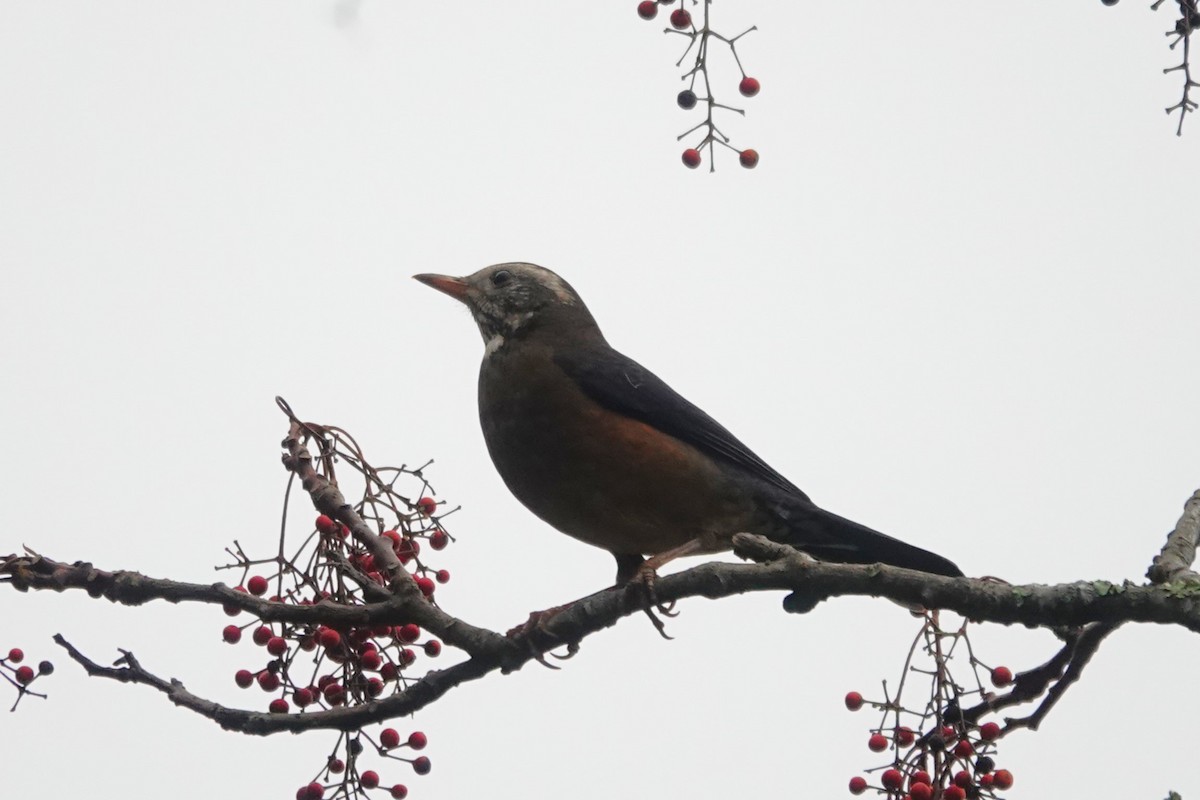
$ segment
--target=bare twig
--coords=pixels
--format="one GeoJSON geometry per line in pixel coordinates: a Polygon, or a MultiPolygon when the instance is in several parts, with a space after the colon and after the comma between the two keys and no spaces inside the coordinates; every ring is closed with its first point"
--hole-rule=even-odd
{"type": "Polygon", "coordinates": [[[446,669],[431,671],[400,692],[385,698],[357,705],[299,714],[271,714],[227,707],[189,692],[180,681],[163,679],[144,669],[131,652],[123,650],[114,667],[101,666],[86,656],[71,644],[59,633],[53,639],[92,676],[149,686],[165,694],[175,704],[193,711],[216,722],[224,729],[254,735],[268,735],[281,732],[299,733],[315,729],[355,730],[369,724],[409,714],[437,700],[448,691],[464,682],[476,679],[496,669],[498,665],[494,659],[473,659],[446,669]]]}
{"type": "Polygon", "coordinates": [[[1146,575],[1152,582],[1158,584],[1180,581],[1200,581],[1200,575],[1190,568],[1195,560],[1198,540],[1200,540],[1200,490],[1197,490],[1185,504],[1184,511],[1159,555],[1155,557],[1146,575]]]}

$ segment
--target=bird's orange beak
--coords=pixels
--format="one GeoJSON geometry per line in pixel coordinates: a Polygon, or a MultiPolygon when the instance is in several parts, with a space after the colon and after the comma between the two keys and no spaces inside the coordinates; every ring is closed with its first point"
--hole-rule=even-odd
{"type": "Polygon", "coordinates": [[[413,278],[462,302],[466,303],[466,296],[469,286],[463,279],[444,275],[427,273],[414,275],[413,278]]]}

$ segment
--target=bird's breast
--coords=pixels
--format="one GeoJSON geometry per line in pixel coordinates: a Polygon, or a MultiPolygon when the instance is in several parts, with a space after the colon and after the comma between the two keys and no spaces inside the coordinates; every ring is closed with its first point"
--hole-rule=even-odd
{"type": "Polygon", "coordinates": [[[644,423],[600,406],[554,363],[552,349],[525,342],[510,342],[492,352],[482,365],[479,387],[480,416],[486,443],[497,470],[513,494],[535,514],[565,533],[615,553],[655,554],[707,533],[714,538],[713,550],[724,549],[732,533],[749,528],[753,508],[724,468],[691,446],[644,423]]]}

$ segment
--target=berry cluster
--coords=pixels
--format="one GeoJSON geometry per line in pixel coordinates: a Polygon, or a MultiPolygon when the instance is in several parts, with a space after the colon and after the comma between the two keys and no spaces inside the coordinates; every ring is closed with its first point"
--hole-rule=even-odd
{"type": "Polygon", "coordinates": [[[407,757],[401,754],[407,750],[419,751],[426,747],[428,740],[424,732],[414,731],[404,740],[395,728],[384,728],[376,741],[362,731],[352,734],[342,734],[320,774],[313,781],[298,788],[295,795],[296,800],[322,800],[328,790],[333,790],[332,795],[340,797],[366,796],[370,790],[381,789],[397,800],[408,797],[408,787],[402,783],[384,785],[378,771],[371,769],[357,771],[356,762],[369,745],[379,756],[409,763],[416,774],[425,775],[431,771],[431,762],[427,756],[407,757]]]}
{"type": "Polygon", "coordinates": [[[6,656],[0,656],[0,676],[9,682],[17,691],[17,699],[14,703],[11,710],[15,710],[21,699],[27,694],[44,698],[45,695],[34,692],[28,688],[38,677],[52,674],[54,670],[54,664],[47,660],[41,661],[35,670],[32,666],[23,663],[25,659],[25,653],[21,648],[13,647],[8,651],[6,656]]]}
{"type": "MultiPolygon", "coordinates": [[[[351,440],[341,434],[324,442],[321,471],[332,483],[335,463],[347,462],[363,477],[364,493],[352,510],[383,539],[373,551],[344,524],[322,513],[303,533],[294,553],[287,550],[287,525],[275,556],[251,560],[236,541],[227,551],[235,560],[221,568],[241,570],[241,582],[236,590],[284,604],[311,606],[325,602],[342,607],[375,602],[390,596],[387,566],[375,562],[385,541],[400,564],[402,579],[411,579],[427,603],[434,603],[438,587],[451,581],[448,570],[431,568],[422,558],[423,551],[441,551],[451,543],[440,508],[420,470],[371,467],[351,440]],[[396,486],[403,479],[420,481],[415,500],[400,494],[396,486]]],[[[420,658],[438,658],[444,645],[412,622],[361,625],[268,623],[256,619],[246,623],[225,625],[221,637],[228,644],[239,644],[245,635],[261,653],[256,664],[237,670],[233,680],[242,690],[256,687],[270,697],[264,709],[273,714],[306,713],[363,704],[405,689],[419,674],[420,658]]],[[[317,776],[295,793],[298,800],[366,796],[370,790],[383,789],[396,799],[408,796],[405,784],[383,785],[379,771],[362,768],[360,757],[368,747],[381,757],[407,762],[416,774],[425,775],[432,769],[429,757],[404,755],[425,748],[428,737],[418,730],[404,739],[394,728],[385,728],[375,741],[364,729],[343,733],[317,776]]],[[[224,610],[231,617],[244,612],[230,604],[224,610]]]]}
{"type": "Polygon", "coordinates": [[[1001,665],[989,670],[972,655],[968,655],[978,688],[968,691],[954,682],[949,667],[957,643],[964,642],[969,654],[965,625],[951,633],[940,629],[936,613],[927,613],[921,635],[915,640],[895,697],[889,697],[885,681],[883,700],[867,700],[857,691],[848,692],[843,700],[847,710],[858,711],[867,704],[882,712],[880,724],[872,728],[866,744],[871,753],[893,752],[890,762],[867,771],[878,775],[873,780],[859,775],[849,780],[849,791],[856,796],[870,789],[893,800],[966,800],[970,798],[991,798],[1013,786],[1013,775],[1008,769],[996,769],[996,743],[1006,731],[996,721],[977,722],[974,714],[964,712],[961,703],[968,695],[977,694],[986,701],[991,697],[979,676],[980,669],[989,672],[992,685],[999,688],[1011,685],[1015,679],[1010,669],[1001,665]],[[905,684],[915,676],[928,677],[931,690],[922,709],[909,708],[900,703],[905,684]],[[929,668],[913,664],[919,650],[933,662],[929,668]]]}
{"type": "MultiPolygon", "coordinates": [[[[760,80],[746,74],[736,50],[736,41],[756,28],[752,27],[735,37],[726,37],[711,29],[709,18],[711,0],[703,0],[703,22],[698,28],[686,4],[686,0],[678,0],[678,6],[672,10],[669,16],[670,27],[664,31],[688,37],[688,46],[675,66],[679,67],[694,49],[695,53],[692,66],[683,74],[682,79],[688,82],[688,87],[676,96],[677,105],[687,112],[702,103],[706,112],[704,120],[677,137],[679,141],[700,131],[702,137],[695,145],[684,150],[682,156],[683,165],[693,169],[699,167],[703,160],[703,151],[708,150],[710,161],[710,172],[715,170],[715,145],[719,144],[738,154],[739,164],[748,169],[756,167],[759,161],[759,153],[752,148],[738,149],[730,144],[730,138],[720,131],[714,120],[714,110],[724,109],[744,116],[744,110],[720,103],[715,98],[710,73],[710,42],[715,39],[727,45],[741,76],[738,86],[739,93],[747,98],[755,97],[761,90],[760,80]]],[[[676,0],[642,0],[636,10],[641,19],[652,20],[658,15],[659,5],[667,6],[675,5],[676,0]]]]}

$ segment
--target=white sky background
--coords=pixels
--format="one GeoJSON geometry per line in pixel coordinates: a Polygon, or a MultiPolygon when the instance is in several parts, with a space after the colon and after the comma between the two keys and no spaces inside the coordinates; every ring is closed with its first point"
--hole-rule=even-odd
{"type": "MultiPolygon", "coordinates": [[[[1,553],[26,544],[53,557],[207,582],[231,539],[271,552],[285,479],[277,449],[286,427],[271,398],[283,394],[304,418],[348,427],[380,463],[437,461],[430,474],[441,496],[464,507],[450,527],[461,540],[435,561],[455,576],[438,594],[447,609],[500,630],[612,580],[611,557],[549,530],[509,496],[487,460],[474,409],[480,337],[460,307],[408,278],[415,272],[465,273],[501,260],[530,260],[558,270],[581,292],[611,340],[711,413],[826,507],[952,557],[969,573],[1040,582],[1140,578],[1196,483],[1199,118],[1177,139],[1162,109],[1178,100],[1180,81],[1162,35],[1171,19],[1136,2],[836,3],[719,0],[714,22],[729,35],[758,23],[740,50],[763,94],[741,103],[732,66],[720,61],[718,92],[750,113],[723,121],[737,144],[761,151],[761,167],[748,173],[727,154],[715,175],[683,169],[674,137],[696,121],[674,105],[680,43],[624,3],[115,2],[0,3],[0,178],[5,527],[1,553]]],[[[836,600],[803,617],[781,614],[778,595],[686,603],[667,643],[639,618],[590,639],[560,673],[533,667],[463,687],[398,728],[428,732],[434,773],[419,779],[401,765],[383,770],[384,783],[407,782],[414,797],[844,797],[847,779],[879,761],[864,746],[873,717],[843,711],[842,694],[895,680],[917,622],[886,601],[836,600]]],[[[60,631],[99,661],[131,648],[149,669],[229,704],[266,708],[265,694],[233,687],[232,672],[261,660],[253,645],[223,646],[219,608],[115,607],[85,597],[0,593],[0,644],[56,661],[49,699],[0,717],[6,797],[288,797],[320,767],[333,734],[256,739],[223,732],[148,689],[88,679],[48,639],[60,631]]],[[[1200,643],[1187,633],[1141,626],[1117,632],[1041,729],[1002,742],[1000,762],[1017,775],[1012,796],[1157,797],[1200,790],[1193,757],[1194,670],[1200,643]]],[[[1054,652],[1050,634],[990,626],[975,633],[977,653],[1020,671],[1054,652]]]]}

